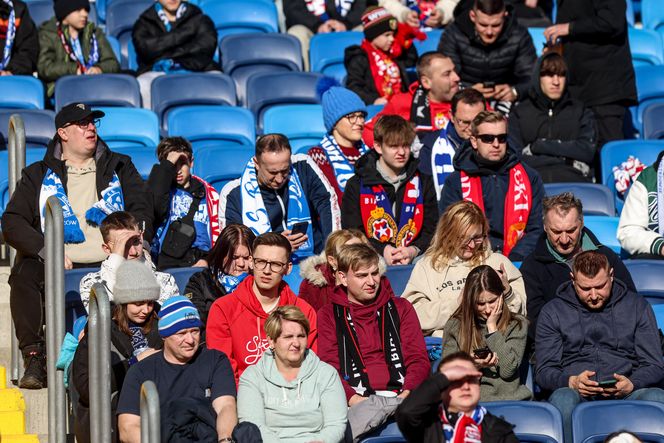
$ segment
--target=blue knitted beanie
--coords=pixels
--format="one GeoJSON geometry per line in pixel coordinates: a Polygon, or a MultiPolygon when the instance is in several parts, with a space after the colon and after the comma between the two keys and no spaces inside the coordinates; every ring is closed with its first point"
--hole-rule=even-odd
{"type": "Polygon", "coordinates": [[[323,113],[324,124],[328,133],[331,133],[337,122],[346,115],[356,112],[363,112],[366,117],[367,112],[365,104],[359,96],[349,89],[339,86],[336,80],[327,77],[323,77],[319,82],[317,89],[321,98],[323,113]]]}
{"type": "Polygon", "coordinates": [[[158,330],[161,337],[166,338],[178,332],[183,329],[198,327],[202,327],[200,316],[196,308],[188,298],[183,296],[175,296],[166,300],[163,304],[159,312],[158,330]]]}

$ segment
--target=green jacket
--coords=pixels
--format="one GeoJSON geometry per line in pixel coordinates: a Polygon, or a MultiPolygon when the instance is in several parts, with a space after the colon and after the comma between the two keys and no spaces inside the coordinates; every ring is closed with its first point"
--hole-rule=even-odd
{"type": "MultiPolygon", "coordinates": [[[[47,85],[47,94],[50,98],[54,94],[55,82],[58,78],[67,75],[76,75],[77,65],[74,61],[70,59],[61,43],[57,30],[56,19],[54,17],[40,25],[39,32],[39,42],[40,48],[37,67],[39,76],[47,85]]],[[[88,22],[80,35],[83,54],[87,58],[89,54],[91,32],[95,33],[98,42],[99,54],[99,61],[94,66],[99,67],[103,73],[116,73],[120,71],[120,66],[112,49],[102,30],[96,27],[94,23],[88,22]]],[[[63,30],[65,37],[69,39],[68,27],[64,26],[63,30]]]]}

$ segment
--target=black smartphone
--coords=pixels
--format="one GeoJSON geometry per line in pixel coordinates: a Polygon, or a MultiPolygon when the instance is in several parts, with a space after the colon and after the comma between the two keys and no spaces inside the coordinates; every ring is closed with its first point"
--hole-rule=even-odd
{"type": "Polygon", "coordinates": [[[489,89],[495,89],[495,85],[496,85],[494,81],[485,81],[487,82],[483,82],[483,87],[489,89]]]}
{"type": "Polygon", "coordinates": [[[612,388],[616,386],[617,382],[617,380],[615,379],[609,379],[607,380],[606,380],[598,382],[599,383],[599,387],[606,388],[612,388]]]}
{"type": "Polygon", "coordinates": [[[309,223],[307,222],[299,222],[294,224],[291,230],[291,235],[302,234],[306,234],[308,229],[309,223]]]}
{"type": "Polygon", "coordinates": [[[485,359],[492,353],[490,349],[487,347],[483,347],[485,348],[481,348],[473,350],[473,353],[476,358],[481,359],[485,359]]]}

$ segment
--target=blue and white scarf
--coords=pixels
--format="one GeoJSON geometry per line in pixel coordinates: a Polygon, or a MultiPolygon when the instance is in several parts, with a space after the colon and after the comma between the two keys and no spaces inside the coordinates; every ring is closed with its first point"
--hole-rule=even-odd
{"type": "MultiPolygon", "coordinates": [[[[152,247],[154,253],[158,255],[171,223],[177,220],[184,218],[187,214],[193,201],[193,196],[185,190],[180,188],[176,188],[171,191],[169,214],[162,224],[157,230],[155,236],[152,247]]],[[[210,219],[206,197],[203,197],[199,203],[198,208],[194,216],[194,226],[196,233],[196,237],[191,247],[199,249],[203,251],[209,251],[212,247],[210,229],[210,219]]]]}
{"type": "Polygon", "coordinates": [[[10,10],[8,21],[5,44],[2,61],[0,65],[0,70],[5,70],[9,63],[10,59],[16,32],[15,12],[12,0],[3,0],[5,4],[7,4],[10,10]]]}
{"type": "MultiPolygon", "coordinates": [[[[332,167],[340,190],[344,192],[347,181],[355,174],[353,165],[349,162],[348,158],[344,155],[333,136],[326,134],[319,144],[325,153],[328,161],[332,167]]],[[[368,148],[362,140],[357,146],[361,156],[368,151],[368,148]]]]}
{"type": "Polygon", "coordinates": [[[446,178],[454,171],[453,160],[455,153],[454,147],[449,141],[447,137],[447,128],[441,128],[439,136],[432,147],[431,158],[431,169],[434,180],[434,184],[438,200],[440,200],[442,191],[446,178]]]}
{"type": "MultiPolygon", "coordinates": [[[[254,159],[252,157],[247,164],[240,181],[242,209],[242,223],[248,227],[257,235],[272,231],[269,216],[264,204],[256,174],[254,159]]],[[[312,223],[308,203],[296,170],[291,163],[288,187],[288,196],[287,219],[282,224],[285,230],[290,230],[295,223],[308,222],[307,235],[308,239],[293,255],[295,260],[313,255],[313,236],[312,223]]]]}
{"type": "MultiPolygon", "coordinates": [[[[40,218],[42,232],[45,232],[46,202],[49,197],[54,195],[60,200],[63,209],[64,227],[64,244],[71,244],[81,243],[85,241],[85,237],[65,192],[60,178],[50,169],[48,169],[43,180],[39,196],[40,218]]],[[[94,226],[98,226],[104,220],[107,215],[117,211],[124,211],[124,200],[118,176],[114,173],[111,181],[106,189],[102,191],[102,199],[95,203],[85,214],[87,222],[94,226]]]]}
{"type": "Polygon", "coordinates": [[[657,172],[657,207],[659,230],[659,235],[664,237],[664,157],[660,161],[657,172]]]}
{"type": "MultiPolygon", "coordinates": [[[[330,18],[326,11],[326,0],[305,0],[305,4],[309,12],[320,18],[322,22],[327,22],[330,18]]],[[[352,7],[355,0],[335,0],[335,4],[338,14],[342,17],[346,17],[348,13],[352,7]]]]}
{"type": "Polygon", "coordinates": [[[217,276],[217,280],[222,286],[228,295],[229,294],[234,291],[237,287],[249,274],[247,273],[243,273],[237,276],[229,275],[231,274],[226,274],[220,271],[217,276]]]}
{"type": "MultiPolygon", "coordinates": [[[[162,5],[158,1],[153,4],[158,16],[164,25],[167,32],[170,32],[172,28],[172,25],[167,16],[162,5]]],[[[187,9],[187,5],[184,1],[180,3],[175,15],[176,21],[183,16],[187,9]]]]}

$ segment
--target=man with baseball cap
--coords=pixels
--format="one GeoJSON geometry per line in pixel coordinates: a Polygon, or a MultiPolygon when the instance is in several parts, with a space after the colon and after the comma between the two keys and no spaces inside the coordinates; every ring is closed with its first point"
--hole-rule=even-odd
{"type": "Polygon", "coordinates": [[[55,117],[56,132],[49,144],[44,158],[24,169],[20,180],[2,218],[2,231],[6,242],[17,250],[17,259],[10,276],[10,306],[20,348],[24,357],[25,373],[18,385],[23,388],[38,389],[46,386],[45,347],[43,330],[44,268],[44,233],[47,198],[55,195],[62,205],[64,221],[65,269],[77,267],[97,267],[105,257],[99,245],[104,243],[98,226],[108,214],[123,210],[132,213],[146,229],[145,238],[150,241],[152,234],[150,201],[143,181],[128,156],[112,152],[97,135],[97,124],[104,113],[80,102],[64,106],[55,117]]]}
{"type": "Polygon", "coordinates": [[[120,440],[124,442],[140,442],[140,393],[142,384],[148,380],[154,381],[159,393],[161,428],[168,431],[171,439],[178,436],[187,436],[189,441],[207,441],[232,442],[231,434],[237,422],[235,378],[227,356],[222,352],[200,346],[200,328],[202,324],[199,314],[192,302],[182,295],[168,299],[162,306],[159,315],[158,330],[164,341],[163,351],[156,353],[133,365],[125,378],[117,409],[120,440]]]}

